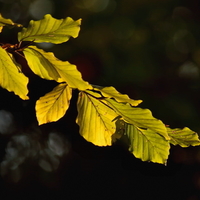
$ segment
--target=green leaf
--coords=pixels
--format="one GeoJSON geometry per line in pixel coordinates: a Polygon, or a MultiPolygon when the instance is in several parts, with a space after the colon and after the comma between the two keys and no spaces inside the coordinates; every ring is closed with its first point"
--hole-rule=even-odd
{"type": "Polygon", "coordinates": [[[97,90],[101,92],[103,96],[109,98],[113,98],[118,102],[122,102],[131,104],[132,106],[136,106],[140,104],[143,101],[141,100],[136,100],[130,99],[128,95],[119,93],[115,88],[111,86],[112,87],[97,87],[95,88],[94,86],[94,90],[97,90]]]}
{"type": "Polygon", "coordinates": [[[18,33],[18,40],[21,41],[33,41],[38,43],[45,42],[51,43],[58,44],[68,41],[70,37],[76,38],[77,37],[80,30],[81,19],[75,21],[69,17],[68,17],[64,19],[58,19],[60,20],[53,18],[50,14],[46,14],[43,19],[36,21],[31,20],[28,27],[27,28],[23,28],[21,32],[18,33]]]}
{"type": "Polygon", "coordinates": [[[200,141],[197,133],[193,131],[186,127],[182,129],[177,128],[173,129],[167,128],[168,133],[171,138],[170,143],[174,145],[180,145],[182,147],[189,147],[190,145],[193,146],[198,146],[200,145],[200,141]]]}
{"type": "Polygon", "coordinates": [[[28,99],[28,95],[27,97],[28,91],[27,86],[28,82],[28,78],[22,73],[19,71],[20,67],[21,66],[17,63],[15,61],[12,55],[12,54],[7,53],[5,50],[0,47],[0,86],[6,89],[11,92],[13,92],[21,98],[25,100],[28,99]]]}
{"type": "Polygon", "coordinates": [[[87,141],[91,142],[96,145],[101,146],[107,146],[112,144],[112,135],[115,133],[116,129],[114,120],[117,116],[117,114],[105,104],[102,101],[95,98],[88,93],[84,92],[80,92],[77,104],[78,111],[78,115],[76,120],[77,124],[80,126],[80,133],[87,141]]]}
{"type": "Polygon", "coordinates": [[[125,121],[126,122],[134,125],[138,127],[139,128],[149,129],[161,135],[166,139],[169,140],[170,138],[167,133],[166,127],[161,120],[159,120],[153,117],[151,111],[147,109],[137,108],[139,107],[133,107],[128,104],[119,103],[112,99],[106,99],[106,101],[110,107],[114,109],[118,115],[120,115],[125,121]]]}
{"type": "Polygon", "coordinates": [[[53,80],[60,82],[66,81],[70,88],[76,88],[80,90],[92,89],[92,86],[88,84],[90,83],[84,81],[82,78],[81,74],[77,69],[75,65],[73,65],[66,61],[62,61],[56,58],[53,53],[48,52],[48,53],[34,46],[31,46],[23,50],[29,66],[33,72],[42,78],[48,79],[49,80],[53,80]]]}
{"type": "Polygon", "coordinates": [[[125,132],[130,142],[130,144],[129,151],[133,153],[135,157],[140,159],[143,161],[149,161],[157,163],[166,164],[169,154],[170,144],[169,146],[169,141],[165,140],[165,138],[151,130],[147,129],[147,130],[139,128],[135,126],[130,124],[126,124],[125,132]]]}
{"type": "Polygon", "coordinates": [[[11,26],[22,27],[22,25],[20,24],[14,23],[11,19],[7,19],[3,17],[2,16],[0,13],[0,27],[7,26],[11,26]]]}
{"type": "Polygon", "coordinates": [[[57,86],[50,92],[46,94],[42,97],[36,102],[36,114],[39,124],[39,125],[47,123],[56,121],[60,119],[60,118],[64,116],[69,106],[71,97],[72,97],[72,92],[71,88],[68,87],[66,83],[62,83],[64,84],[60,84],[57,86]]]}

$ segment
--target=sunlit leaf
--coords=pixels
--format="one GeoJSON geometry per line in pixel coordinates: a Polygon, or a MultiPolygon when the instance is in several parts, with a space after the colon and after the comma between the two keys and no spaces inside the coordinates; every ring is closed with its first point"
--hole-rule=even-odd
{"type": "Polygon", "coordinates": [[[68,17],[64,19],[57,19],[53,18],[50,14],[46,14],[43,19],[36,21],[31,20],[28,27],[27,28],[23,28],[21,32],[18,33],[18,40],[21,41],[30,41],[39,42],[37,43],[45,42],[57,44],[62,43],[68,41],[70,37],[76,38],[77,37],[80,30],[81,19],[75,21],[69,17],[68,17]]]}
{"type": "Polygon", "coordinates": [[[126,126],[125,131],[130,143],[129,151],[132,152],[135,157],[140,159],[143,161],[149,161],[157,163],[166,164],[167,158],[168,160],[169,150],[170,148],[169,141],[165,140],[165,138],[151,130],[147,129],[147,130],[139,128],[135,126],[130,124],[126,124],[126,126]]]}
{"type": "MultiPolygon", "coordinates": [[[[82,75],[81,74],[77,69],[76,65],[70,64],[69,62],[65,61],[66,62],[55,60],[55,64],[56,68],[62,79],[68,83],[70,87],[79,89],[80,90],[92,89],[92,86],[87,82],[82,79],[82,75]]],[[[52,62],[53,63],[54,63],[53,59],[52,62]]]]}
{"type": "Polygon", "coordinates": [[[27,97],[28,91],[27,86],[28,82],[28,78],[22,73],[19,71],[20,67],[19,64],[17,64],[12,56],[12,54],[8,54],[5,50],[0,47],[0,86],[6,89],[11,92],[13,92],[21,98],[25,100],[26,99],[28,99],[28,95],[27,97]]]}
{"type": "Polygon", "coordinates": [[[102,97],[101,93],[95,90],[87,90],[87,93],[94,97],[101,99],[102,99],[102,97]]]}
{"type": "Polygon", "coordinates": [[[153,117],[151,111],[147,109],[137,108],[139,107],[133,107],[127,104],[119,103],[112,99],[106,99],[107,102],[109,106],[113,108],[116,112],[119,115],[128,123],[132,124],[138,127],[138,128],[142,128],[149,129],[165,137],[165,139],[170,139],[170,137],[168,136],[166,128],[162,121],[157,119],[153,117]]]}
{"type": "MultiPolygon", "coordinates": [[[[58,80],[60,77],[54,65],[50,60],[57,60],[54,55],[53,53],[48,53],[34,46],[29,46],[29,47],[24,49],[23,53],[24,53],[26,59],[29,66],[33,72],[42,78],[49,80],[53,80],[58,81],[58,80]]],[[[60,62],[62,62],[61,60],[60,62]]]]}
{"type": "Polygon", "coordinates": [[[62,83],[64,84],[60,84],[53,89],[53,90],[42,97],[36,102],[36,114],[39,124],[39,125],[47,123],[56,121],[63,117],[67,110],[69,106],[71,97],[72,96],[72,92],[71,88],[68,87],[66,83],[62,83]]]}
{"type": "Polygon", "coordinates": [[[172,143],[174,145],[180,145],[182,147],[189,147],[190,145],[193,146],[199,146],[200,144],[200,142],[198,134],[195,132],[186,127],[182,129],[177,128],[173,129],[167,128],[168,133],[171,138],[170,143],[172,143]]]}
{"type": "Polygon", "coordinates": [[[0,27],[5,26],[11,26],[22,27],[22,25],[20,24],[14,23],[11,19],[7,19],[3,17],[2,16],[0,13],[0,27]]]}
{"type": "Polygon", "coordinates": [[[136,100],[130,99],[128,95],[119,93],[115,88],[111,86],[112,87],[94,87],[95,91],[96,90],[102,91],[101,92],[104,97],[113,98],[117,101],[120,102],[129,103],[133,106],[136,106],[142,102],[142,100],[136,100]]]}
{"type": "Polygon", "coordinates": [[[101,101],[95,98],[89,94],[85,92],[80,92],[77,104],[78,111],[78,115],[76,121],[80,128],[80,133],[87,141],[91,142],[96,145],[101,146],[107,146],[112,144],[112,136],[115,132],[116,128],[115,125],[115,121],[113,121],[117,116],[117,114],[111,109],[101,101]]]}
{"type": "Polygon", "coordinates": [[[77,70],[76,66],[66,61],[62,61],[56,58],[53,53],[47,52],[44,51],[34,46],[30,46],[23,51],[27,60],[29,66],[35,74],[36,74],[43,78],[51,80],[53,79],[59,82],[61,82],[66,81],[70,88],[76,88],[80,90],[92,89],[92,86],[82,79],[81,73],[77,70]]]}

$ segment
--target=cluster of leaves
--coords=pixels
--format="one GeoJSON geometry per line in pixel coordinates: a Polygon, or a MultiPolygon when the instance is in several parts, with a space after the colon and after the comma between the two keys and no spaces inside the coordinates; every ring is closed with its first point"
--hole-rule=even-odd
{"type": "Polygon", "coordinates": [[[119,93],[114,87],[103,87],[90,84],[82,79],[81,73],[77,70],[76,66],[66,61],[62,61],[56,58],[53,53],[42,50],[31,44],[44,42],[58,44],[68,41],[70,37],[76,38],[80,30],[81,19],[75,21],[68,17],[65,19],[56,19],[47,13],[42,20],[35,21],[31,20],[27,28],[15,23],[11,19],[6,19],[0,16],[0,33],[4,26],[19,27],[24,27],[18,34],[18,43],[13,45],[9,44],[1,44],[0,51],[0,86],[17,95],[24,100],[29,100],[27,86],[29,79],[24,74],[19,63],[15,61],[14,54],[19,54],[25,58],[30,69],[37,75],[44,79],[57,81],[58,85],[51,91],[38,99],[35,106],[36,114],[39,125],[56,121],[63,117],[69,107],[73,89],[79,90],[79,94],[77,102],[78,115],[76,121],[80,128],[80,134],[88,141],[99,146],[106,146],[110,145],[118,139],[125,137],[129,143],[129,150],[136,157],[144,161],[148,161],[165,164],[169,156],[170,144],[177,145],[184,147],[200,145],[200,141],[197,134],[188,128],[178,129],[171,129],[160,120],[153,117],[151,111],[147,109],[143,109],[137,106],[143,101],[130,99],[127,95],[119,93]],[[28,46],[24,46],[25,40],[30,42],[28,46]]]}

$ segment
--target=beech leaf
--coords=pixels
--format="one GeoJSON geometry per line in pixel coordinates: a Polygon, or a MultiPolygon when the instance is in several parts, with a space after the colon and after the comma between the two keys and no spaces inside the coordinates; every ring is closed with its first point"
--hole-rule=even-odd
{"type": "Polygon", "coordinates": [[[0,86],[6,89],[11,92],[13,92],[21,98],[25,100],[30,98],[27,97],[28,92],[27,86],[28,82],[28,78],[20,71],[20,66],[14,59],[12,55],[2,48],[0,46],[0,86]]]}
{"type": "Polygon", "coordinates": [[[62,83],[57,86],[50,92],[46,94],[38,100],[37,99],[36,106],[36,114],[39,124],[39,125],[47,123],[56,121],[60,119],[60,118],[64,116],[69,106],[71,97],[72,97],[72,91],[70,87],[65,83],[62,83]]]}
{"type": "Polygon", "coordinates": [[[92,92],[90,91],[86,91],[90,93],[82,92],[80,92],[79,95],[77,105],[78,111],[78,115],[76,121],[80,128],[80,133],[87,141],[91,142],[96,145],[101,146],[110,146],[112,143],[112,135],[115,133],[116,129],[115,125],[115,121],[113,121],[117,116],[117,114],[111,109],[101,101],[97,99],[90,95],[92,92]]]}
{"type": "Polygon", "coordinates": [[[167,133],[166,127],[165,126],[162,121],[157,119],[153,117],[151,111],[147,109],[144,109],[136,107],[132,107],[131,105],[127,104],[119,103],[112,99],[106,99],[106,101],[110,107],[114,109],[118,115],[122,117],[124,120],[126,122],[136,126],[136,127],[145,129],[149,129],[163,136],[165,139],[169,140],[170,138],[167,133]]]}
{"type": "MultiPolygon", "coordinates": [[[[44,79],[58,81],[60,77],[60,76],[56,69],[54,65],[50,60],[53,60],[50,58],[54,58],[52,59],[57,60],[54,55],[53,53],[48,53],[34,46],[29,46],[29,47],[24,49],[23,52],[30,68],[33,72],[39,76],[44,79]]],[[[61,60],[60,62],[62,62],[61,60]]]]}
{"type": "Polygon", "coordinates": [[[53,53],[49,52],[46,52],[34,46],[31,46],[23,50],[29,66],[33,72],[42,78],[49,79],[47,80],[52,80],[52,79],[56,81],[61,82],[65,81],[71,88],[76,88],[80,90],[92,89],[92,86],[87,82],[82,79],[82,75],[81,74],[77,69],[75,65],[71,64],[67,61],[62,61],[56,58],[53,53]]]}
{"type": "Polygon", "coordinates": [[[136,106],[140,104],[143,101],[141,100],[136,100],[130,99],[128,95],[119,93],[115,88],[111,86],[112,87],[103,87],[97,86],[99,87],[94,87],[94,90],[97,90],[101,92],[104,97],[113,98],[118,102],[122,102],[131,104],[132,106],[136,106]]]}
{"type": "Polygon", "coordinates": [[[3,17],[2,16],[0,13],[0,27],[7,26],[11,26],[22,27],[22,25],[20,24],[14,23],[11,19],[7,19],[3,17]]]}
{"type": "Polygon", "coordinates": [[[200,144],[200,142],[198,134],[195,132],[186,127],[182,129],[177,128],[173,129],[167,128],[168,133],[171,138],[170,143],[174,145],[180,145],[182,147],[189,147],[190,145],[193,146],[199,146],[200,144]]]}
{"type": "Polygon", "coordinates": [[[81,19],[74,21],[72,18],[68,17],[64,19],[57,19],[53,18],[50,14],[46,14],[43,19],[36,21],[31,20],[27,28],[23,28],[22,31],[18,33],[18,40],[21,41],[33,41],[39,43],[44,42],[58,44],[68,41],[70,37],[76,38],[77,37],[80,30],[81,19]]]}
{"type": "Polygon", "coordinates": [[[142,129],[130,124],[126,124],[125,128],[125,132],[129,140],[130,144],[129,151],[132,152],[135,157],[140,159],[143,161],[149,161],[162,164],[166,164],[167,158],[168,160],[170,146],[169,141],[165,140],[165,138],[160,135],[149,129],[142,129]]]}

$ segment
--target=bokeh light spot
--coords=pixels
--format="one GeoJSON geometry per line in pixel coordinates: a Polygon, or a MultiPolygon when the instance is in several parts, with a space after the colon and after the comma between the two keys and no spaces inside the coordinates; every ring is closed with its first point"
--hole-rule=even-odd
{"type": "Polygon", "coordinates": [[[42,42],[44,43],[37,43],[37,45],[39,48],[46,49],[47,49],[51,48],[55,45],[51,43],[42,42]]]}
{"type": "Polygon", "coordinates": [[[4,110],[0,110],[0,133],[3,134],[7,134],[11,133],[14,129],[14,120],[13,115],[9,112],[4,110]]]}
{"type": "Polygon", "coordinates": [[[53,132],[49,134],[48,145],[49,149],[51,150],[53,154],[59,156],[63,156],[63,154],[67,154],[69,151],[69,146],[70,146],[67,141],[66,139],[62,138],[59,134],[55,133],[53,133],[53,132]]]}
{"type": "Polygon", "coordinates": [[[31,5],[30,3],[29,11],[30,15],[36,19],[40,19],[46,14],[52,14],[54,10],[53,8],[54,6],[53,7],[53,2],[50,0],[36,0],[38,1],[34,1],[31,5]]]}
{"type": "Polygon", "coordinates": [[[179,67],[179,71],[178,73],[180,77],[184,78],[195,79],[199,77],[199,69],[197,65],[195,63],[191,62],[185,62],[184,64],[179,67]]]}
{"type": "Polygon", "coordinates": [[[106,9],[108,6],[110,2],[110,0],[84,0],[80,1],[76,1],[78,2],[76,3],[79,8],[80,6],[80,8],[89,10],[93,12],[100,12],[106,9]]]}

